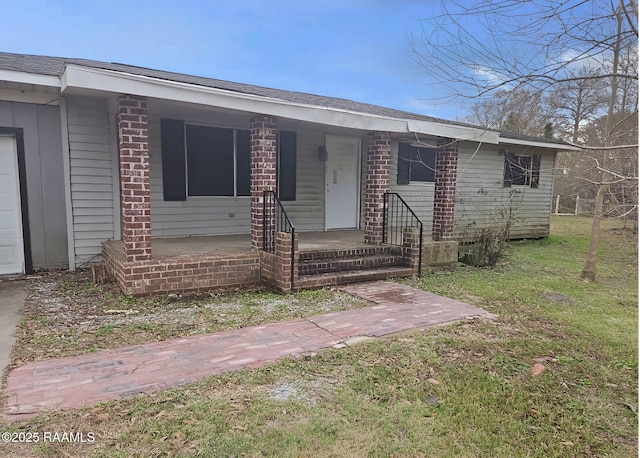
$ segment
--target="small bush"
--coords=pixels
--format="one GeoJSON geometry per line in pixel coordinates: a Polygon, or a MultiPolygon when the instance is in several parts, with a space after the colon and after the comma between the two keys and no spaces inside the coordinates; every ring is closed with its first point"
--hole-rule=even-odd
{"type": "Polygon", "coordinates": [[[510,223],[509,222],[497,227],[477,227],[475,223],[470,224],[465,230],[464,238],[470,241],[460,244],[459,251],[459,260],[466,264],[476,266],[495,266],[503,254],[509,235],[510,223]]]}

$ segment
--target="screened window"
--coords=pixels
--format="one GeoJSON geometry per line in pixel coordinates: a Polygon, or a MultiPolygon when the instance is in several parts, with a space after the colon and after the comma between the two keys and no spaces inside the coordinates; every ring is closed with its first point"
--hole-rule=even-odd
{"type": "Polygon", "coordinates": [[[250,136],[249,131],[207,126],[186,124],[185,129],[185,140],[187,171],[187,186],[188,196],[250,196],[250,136]]]}
{"type": "MultiPolygon", "coordinates": [[[[227,128],[188,124],[181,120],[161,119],[163,189],[165,201],[184,201],[189,196],[251,196],[251,139],[249,130],[227,128]]],[[[278,136],[278,153],[277,172],[278,192],[281,200],[296,200],[296,158],[297,140],[295,132],[281,131],[278,136]]]]}
{"type": "Polygon", "coordinates": [[[234,171],[234,130],[194,125],[186,125],[187,180],[189,196],[235,196],[234,171]]]}
{"type": "Polygon", "coordinates": [[[397,184],[409,184],[413,182],[424,182],[431,183],[435,182],[435,172],[436,152],[436,148],[430,148],[414,146],[407,143],[400,143],[399,147],[397,184]]]}

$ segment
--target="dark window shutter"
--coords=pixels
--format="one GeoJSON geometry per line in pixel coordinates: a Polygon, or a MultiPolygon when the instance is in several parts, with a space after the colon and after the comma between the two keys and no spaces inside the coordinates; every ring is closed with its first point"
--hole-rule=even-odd
{"type": "Polygon", "coordinates": [[[164,201],[186,201],[185,147],[184,128],[184,121],[166,119],[161,119],[161,137],[163,184],[164,201]]]}
{"type": "Polygon", "coordinates": [[[278,189],[279,199],[283,201],[296,201],[296,147],[297,143],[296,132],[279,131],[279,149],[278,172],[278,189]]]}
{"type": "Polygon", "coordinates": [[[236,174],[237,196],[250,196],[251,174],[251,149],[250,144],[251,142],[249,130],[236,130],[236,174]]]}
{"type": "Polygon", "coordinates": [[[531,188],[538,188],[539,186],[540,169],[541,163],[541,155],[533,155],[532,171],[531,182],[531,188]]]}
{"type": "Polygon", "coordinates": [[[410,170],[411,148],[410,144],[406,143],[399,143],[398,161],[397,184],[400,185],[405,185],[409,184],[410,180],[410,170]]]}
{"type": "Polygon", "coordinates": [[[516,160],[514,153],[505,153],[504,170],[504,176],[503,187],[512,187],[512,167],[516,160]]]}

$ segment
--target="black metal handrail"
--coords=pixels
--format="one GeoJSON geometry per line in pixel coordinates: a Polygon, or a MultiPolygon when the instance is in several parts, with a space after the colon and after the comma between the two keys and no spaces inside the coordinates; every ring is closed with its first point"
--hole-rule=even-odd
{"type": "Polygon", "coordinates": [[[403,235],[405,228],[412,227],[419,229],[419,248],[418,275],[421,277],[423,242],[423,224],[416,214],[398,193],[392,192],[384,192],[383,229],[383,243],[403,246],[403,235]]]}
{"type": "Polygon", "coordinates": [[[277,232],[291,233],[291,288],[293,291],[294,285],[295,229],[295,227],[286,212],[275,191],[267,191],[263,192],[263,250],[270,253],[275,253],[275,237],[277,232]]]}

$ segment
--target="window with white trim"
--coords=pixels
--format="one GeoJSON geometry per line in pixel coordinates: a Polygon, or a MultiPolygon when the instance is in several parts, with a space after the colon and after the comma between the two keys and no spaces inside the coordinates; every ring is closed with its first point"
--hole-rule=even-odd
{"type": "Polygon", "coordinates": [[[541,155],[526,155],[511,153],[505,153],[504,172],[503,187],[520,186],[537,188],[539,183],[541,155]]]}
{"type": "Polygon", "coordinates": [[[408,143],[399,143],[398,164],[397,184],[402,185],[418,182],[429,183],[435,182],[436,149],[419,146],[415,146],[408,143]]]}

